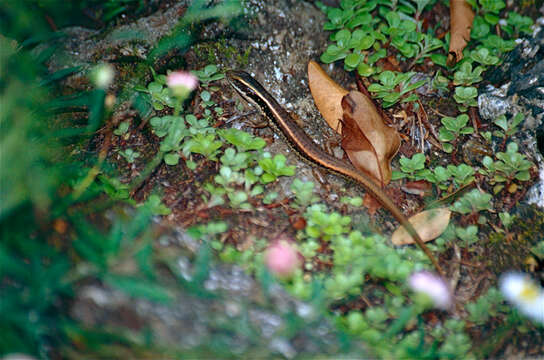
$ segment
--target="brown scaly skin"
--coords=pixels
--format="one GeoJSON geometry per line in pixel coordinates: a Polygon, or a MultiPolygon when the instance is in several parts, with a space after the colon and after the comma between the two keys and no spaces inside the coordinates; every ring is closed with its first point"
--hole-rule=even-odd
{"type": "Polygon", "coordinates": [[[292,150],[296,153],[306,162],[312,166],[317,166],[358,183],[362,186],[386,208],[408,232],[413,238],[416,243],[430,259],[439,274],[443,276],[442,270],[435,258],[419,236],[417,232],[402,212],[389,198],[380,187],[376,185],[370,177],[357,169],[351,164],[337,158],[324,151],[321,147],[316,144],[279,104],[257,81],[244,71],[229,71],[226,76],[232,87],[246,100],[258,108],[267,119],[270,126],[285,140],[292,150]]]}

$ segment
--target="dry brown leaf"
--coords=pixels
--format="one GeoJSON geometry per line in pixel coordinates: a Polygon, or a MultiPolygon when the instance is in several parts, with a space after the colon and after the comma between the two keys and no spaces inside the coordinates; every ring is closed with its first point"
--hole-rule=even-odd
{"type": "Polygon", "coordinates": [[[463,51],[470,39],[470,33],[474,17],[474,13],[470,5],[464,0],[450,0],[450,31],[451,35],[447,62],[449,66],[453,66],[463,58],[463,51]]]}
{"type": "Polygon", "coordinates": [[[382,118],[379,114],[371,100],[361,93],[357,91],[352,91],[342,99],[343,117],[343,136],[342,145],[353,165],[362,171],[369,174],[376,179],[377,183],[384,186],[390,182],[392,173],[391,165],[391,161],[397,152],[400,146],[400,136],[396,130],[386,125],[382,118]]]}
{"type": "Polygon", "coordinates": [[[390,163],[400,145],[400,137],[395,129],[386,126],[382,118],[372,102],[364,94],[357,92],[349,92],[333,81],[316,62],[310,61],[308,65],[308,74],[310,90],[318,109],[331,128],[343,135],[342,146],[354,166],[373,177],[382,187],[390,182],[392,172],[390,163]]]}
{"type": "MultiPolygon", "coordinates": [[[[442,234],[446,228],[448,226],[451,214],[450,210],[446,208],[438,208],[434,209],[428,210],[419,213],[413,216],[409,220],[410,222],[416,230],[423,242],[427,242],[436,238],[442,234]]],[[[394,245],[405,245],[414,243],[413,237],[408,233],[404,227],[399,227],[392,235],[392,241],[394,245]]]]}
{"type": "Polygon", "coordinates": [[[423,180],[418,180],[416,181],[406,181],[401,187],[401,189],[405,192],[409,194],[417,195],[422,197],[431,195],[432,193],[432,186],[430,182],[423,180]]]}
{"type": "Polygon", "coordinates": [[[349,92],[331,79],[320,66],[314,61],[310,61],[308,64],[308,77],[310,90],[314,99],[314,101],[318,109],[330,127],[340,134],[342,126],[339,124],[342,117],[343,111],[341,105],[341,99],[349,92]]]}

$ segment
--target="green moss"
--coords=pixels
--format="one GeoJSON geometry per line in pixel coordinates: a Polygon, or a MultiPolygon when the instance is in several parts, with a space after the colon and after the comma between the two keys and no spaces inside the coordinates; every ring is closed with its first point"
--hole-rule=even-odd
{"type": "Polygon", "coordinates": [[[531,247],[537,244],[542,237],[544,230],[544,212],[538,209],[533,205],[521,209],[517,219],[509,233],[491,232],[489,236],[489,241],[485,247],[484,253],[488,261],[489,268],[494,272],[498,274],[508,270],[517,269],[529,271],[530,264],[528,261],[531,255],[531,247]]]}
{"type": "Polygon", "coordinates": [[[231,45],[227,45],[226,39],[221,39],[215,42],[198,44],[193,47],[194,52],[199,62],[202,62],[212,64],[217,64],[223,62],[230,62],[235,61],[238,66],[243,67],[247,65],[251,50],[248,46],[245,51],[242,52],[237,48],[231,45]]]}

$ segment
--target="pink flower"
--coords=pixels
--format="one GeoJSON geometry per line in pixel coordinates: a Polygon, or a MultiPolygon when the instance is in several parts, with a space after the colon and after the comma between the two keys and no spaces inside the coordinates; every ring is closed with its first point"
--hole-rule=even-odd
{"type": "Polygon", "coordinates": [[[293,244],[286,240],[280,239],[271,244],[265,252],[265,264],[272,273],[278,276],[283,277],[291,275],[301,264],[301,256],[293,244]]]}
{"type": "Polygon", "coordinates": [[[188,72],[182,71],[175,71],[167,74],[167,85],[173,92],[175,96],[185,99],[189,94],[192,91],[198,86],[198,78],[192,74],[188,72]]]}
{"type": "Polygon", "coordinates": [[[445,281],[439,276],[427,271],[419,271],[411,275],[409,279],[409,286],[413,291],[427,295],[432,301],[435,307],[441,309],[446,310],[450,308],[452,304],[452,296],[449,287],[445,281]]]}

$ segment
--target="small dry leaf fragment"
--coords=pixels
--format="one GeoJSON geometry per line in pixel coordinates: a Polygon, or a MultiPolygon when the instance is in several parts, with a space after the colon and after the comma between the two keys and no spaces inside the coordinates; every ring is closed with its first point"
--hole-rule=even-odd
{"type": "Polygon", "coordinates": [[[432,184],[427,181],[423,180],[420,180],[416,181],[406,181],[401,187],[402,190],[407,193],[420,196],[422,197],[431,195],[432,191],[432,184]]]}
{"type": "Polygon", "coordinates": [[[367,210],[367,211],[370,216],[374,216],[378,210],[382,207],[381,203],[377,200],[371,195],[368,192],[364,194],[363,201],[363,205],[367,210]]]}
{"type": "Polygon", "coordinates": [[[383,186],[390,182],[392,174],[391,161],[397,152],[400,146],[400,137],[397,131],[393,128],[387,126],[370,99],[363,94],[357,91],[352,91],[342,99],[343,117],[342,146],[354,166],[375,178],[377,183],[383,186]]]}
{"type": "Polygon", "coordinates": [[[310,90],[318,109],[330,127],[339,133],[341,133],[341,126],[339,123],[342,118],[343,111],[341,105],[341,100],[348,92],[330,78],[322,68],[315,61],[310,61],[308,64],[308,77],[310,90]]]}
{"type": "MultiPolygon", "coordinates": [[[[409,219],[410,222],[416,230],[423,242],[427,242],[436,238],[442,234],[448,225],[450,220],[451,212],[448,208],[437,208],[435,209],[427,210],[419,213],[413,216],[409,219]]],[[[394,245],[405,245],[414,243],[412,236],[407,232],[405,228],[401,226],[392,234],[392,241],[394,245]]]]}
{"type": "Polygon", "coordinates": [[[450,31],[451,35],[447,62],[448,66],[453,66],[463,58],[463,51],[470,39],[471,29],[474,17],[474,13],[470,5],[464,0],[450,0],[450,31]]]}
{"type": "Polygon", "coordinates": [[[305,219],[301,216],[297,216],[294,216],[289,219],[291,223],[291,224],[295,230],[302,230],[307,227],[306,226],[307,224],[305,219]]]}

